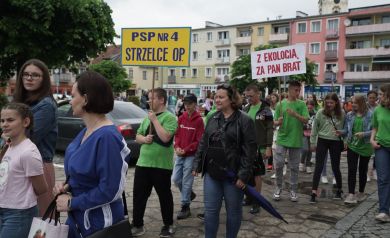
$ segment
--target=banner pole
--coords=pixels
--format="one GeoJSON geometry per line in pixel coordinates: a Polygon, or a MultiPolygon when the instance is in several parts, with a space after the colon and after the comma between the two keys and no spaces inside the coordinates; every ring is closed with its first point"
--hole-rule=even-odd
{"type": "MultiPolygon", "coordinates": [[[[151,100],[151,109],[153,112],[154,96],[155,80],[155,73],[156,67],[153,67],[152,85],[152,89],[151,92],[152,98],[148,100],[151,100]]],[[[152,125],[150,125],[149,130],[149,134],[152,134],[152,125]]]]}

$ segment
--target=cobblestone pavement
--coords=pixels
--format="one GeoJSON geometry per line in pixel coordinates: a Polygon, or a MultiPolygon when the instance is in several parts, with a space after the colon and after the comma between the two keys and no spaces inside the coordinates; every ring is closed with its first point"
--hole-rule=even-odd
{"type": "MultiPolygon", "coordinates": [[[[346,206],[343,201],[332,200],[333,193],[330,164],[328,160],[328,176],[330,184],[320,184],[322,191],[317,204],[310,204],[309,200],[311,188],[312,174],[299,173],[299,201],[294,203],[289,200],[288,183],[283,191],[281,201],[273,201],[272,196],[274,189],[274,179],[270,179],[272,172],[267,172],[264,178],[262,195],[267,198],[290,224],[286,224],[273,217],[263,210],[259,214],[253,215],[249,213],[250,207],[243,207],[243,220],[238,237],[242,238],[267,237],[297,237],[301,238],[310,237],[390,237],[390,224],[378,224],[374,219],[374,215],[377,210],[376,181],[367,182],[366,192],[370,197],[356,206],[346,206]],[[363,210],[361,206],[369,208],[363,210]],[[354,221],[350,216],[354,217],[354,221]]],[[[203,182],[200,177],[196,177],[194,182],[193,189],[197,196],[191,205],[191,217],[183,220],[176,220],[176,215],[180,208],[180,195],[178,189],[172,185],[175,208],[174,214],[176,229],[175,237],[183,238],[198,237],[204,237],[204,231],[203,222],[195,216],[203,211],[203,182]]],[[[142,237],[158,237],[162,224],[159,201],[154,189],[147,203],[147,208],[144,216],[146,232],[142,237]]],[[[126,192],[129,212],[131,221],[134,168],[130,168],[127,177],[126,192]]],[[[345,155],[340,163],[343,177],[343,189],[347,192],[347,165],[345,155]]],[[[218,237],[224,237],[225,232],[226,212],[222,206],[218,237]]],[[[59,181],[64,180],[63,168],[56,167],[56,177],[59,181]]],[[[288,171],[284,181],[288,181],[288,171]]]]}

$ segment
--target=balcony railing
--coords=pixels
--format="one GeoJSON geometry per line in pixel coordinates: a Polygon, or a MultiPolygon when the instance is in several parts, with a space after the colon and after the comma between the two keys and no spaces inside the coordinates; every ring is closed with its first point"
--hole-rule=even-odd
{"type": "Polygon", "coordinates": [[[288,33],[284,33],[282,34],[271,34],[269,40],[269,42],[284,42],[288,41],[288,33]]]}
{"type": "Polygon", "coordinates": [[[228,82],[230,78],[229,75],[217,75],[215,79],[215,83],[221,83],[228,82]]]}
{"type": "Polygon", "coordinates": [[[334,60],[338,58],[338,51],[336,50],[326,50],[325,53],[325,60],[334,60]]]}
{"type": "Polygon", "coordinates": [[[358,26],[352,26],[346,27],[346,35],[350,35],[367,34],[375,33],[379,32],[383,33],[384,32],[390,32],[390,23],[384,23],[380,24],[374,24],[358,26]]]}
{"type": "Polygon", "coordinates": [[[220,39],[222,40],[218,40],[216,43],[216,46],[227,46],[231,44],[231,40],[229,39],[220,39]]]}
{"type": "Polygon", "coordinates": [[[356,82],[361,81],[365,81],[372,80],[370,81],[381,80],[388,80],[390,83],[390,71],[368,71],[364,72],[344,72],[344,81],[346,82],[351,81],[356,82]]]}
{"type": "Polygon", "coordinates": [[[243,37],[237,37],[236,40],[235,45],[250,45],[252,43],[252,39],[251,36],[247,36],[243,37]]]}
{"type": "Polygon", "coordinates": [[[326,39],[334,39],[339,37],[339,31],[336,29],[327,29],[326,34],[326,39]]]}
{"type": "Polygon", "coordinates": [[[171,75],[169,76],[168,77],[168,84],[175,84],[176,82],[176,76],[175,75],[171,75]]]}
{"type": "Polygon", "coordinates": [[[331,83],[332,81],[335,82],[337,81],[337,77],[336,73],[330,71],[326,71],[324,77],[325,75],[324,79],[325,83],[331,83]]]}
{"type": "Polygon", "coordinates": [[[220,58],[217,58],[216,60],[216,64],[230,64],[230,57],[224,57],[220,58]]]}
{"type": "Polygon", "coordinates": [[[345,53],[344,51],[345,57],[353,57],[372,56],[381,56],[390,55],[390,46],[385,46],[387,47],[366,48],[354,49],[345,49],[345,53]]]}

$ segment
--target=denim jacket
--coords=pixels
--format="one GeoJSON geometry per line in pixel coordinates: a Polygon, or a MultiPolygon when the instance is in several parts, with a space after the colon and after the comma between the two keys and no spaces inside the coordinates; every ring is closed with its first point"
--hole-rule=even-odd
{"type": "MultiPolygon", "coordinates": [[[[346,116],[346,122],[344,127],[342,131],[343,136],[347,138],[347,142],[350,142],[352,140],[353,134],[352,136],[352,131],[356,114],[355,112],[351,111],[346,116]]],[[[370,143],[370,137],[372,128],[371,121],[372,115],[372,111],[368,110],[366,114],[363,117],[363,130],[364,134],[363,138],[365,143],[370,143]]]]}
{"type": "Polygon", "coordinates": [[[55,152],[56,143],[58,131],[57,120],[58,116],[57,109],[57,105],[53,98],[48,96],[34,104],[30,105],[34,118],[32,140],[36,145],[40,152],[44,162],[52,162],[53,157],[55,152]]]}

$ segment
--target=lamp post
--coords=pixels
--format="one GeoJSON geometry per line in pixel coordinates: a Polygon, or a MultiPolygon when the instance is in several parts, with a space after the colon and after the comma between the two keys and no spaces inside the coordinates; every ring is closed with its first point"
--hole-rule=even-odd
{"type": "Polygon", "coordinates": [[[54,77],[56,88],[56,93],[58,97],[58,90],[60,78],[60,69],[56,68],[55,70],[54,68],[55,77],[54,77]]]}
{"type": "Polygon", "coordinates": [[[333,66],[331,71],[333,72],[332,77],[332,92],[334,92],[334,84],[337,78],[338,68],[337,66],[333,66]]]}

